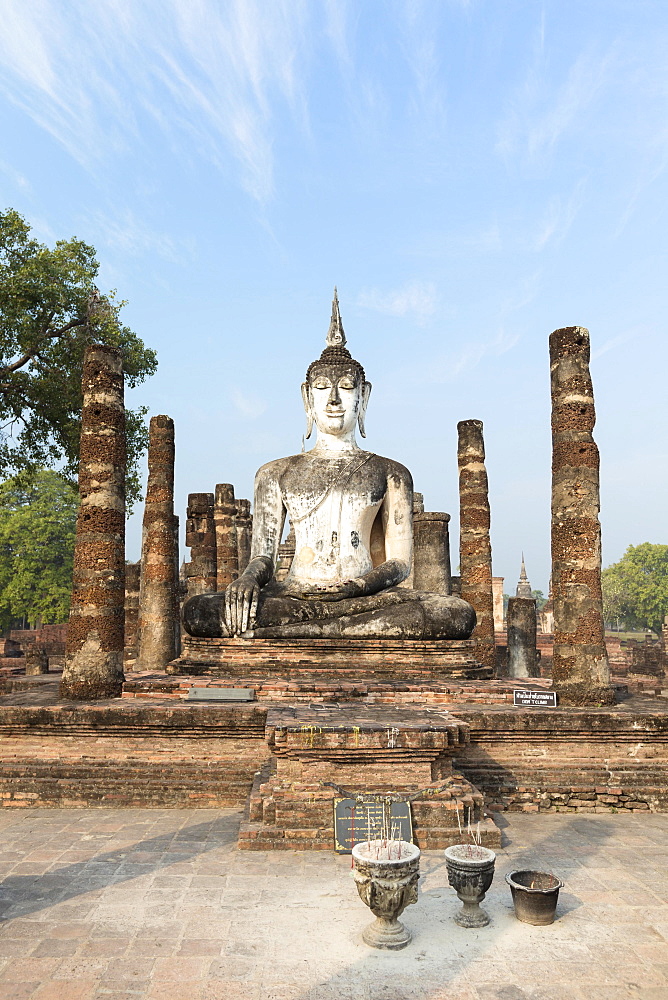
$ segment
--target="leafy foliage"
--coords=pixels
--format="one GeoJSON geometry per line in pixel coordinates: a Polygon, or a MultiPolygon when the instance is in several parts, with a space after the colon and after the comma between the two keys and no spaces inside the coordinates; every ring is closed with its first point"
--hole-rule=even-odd
{"type": "MultiPolygon", "coordinates": [[[[84,347],[89,342],[98,342],[121,348],[126,384],[132,388],[154,373],[157,365],[156,355],[118,317],[124,303],[116,300],[114,291],[100,300],[100,307],[91,312],[89,306],[99,268],[94,249],[77,239],[59,240],[51,250],[30,237],[30,227],[15,210],[0,211],[0,474],[32,472],[43,466],[62,465],[63,474],[73,479],[77,470],[82,397],[81,382],[84,347]]],[[[143,419],[146,408],[127,412],[128,452],[127,496],[129,508],[139,497],[138,461],[147,444],[147,432],[143,419]]]]}
{"type": "Polygon", "coordinates": [[[25,475],[11,478],[0,484],[0,627],[5,630],[14,619],[25,615],[32,626],[40,619],[44,625],[66,621],[69,611],[76,518],[79,501],[76,489],[62,476],[50,470],[40,470],[28,481],[25,475]]]}
{"type": "Polygon", "coordinates": [[[628,628],[650,629],[660,634],[662,622],[668,611],[668,545],[646,543],[635,546],[630,546],[620,561],[603,570],[602,577],[604,616],[607,621],[623,621],[628,628]]]}

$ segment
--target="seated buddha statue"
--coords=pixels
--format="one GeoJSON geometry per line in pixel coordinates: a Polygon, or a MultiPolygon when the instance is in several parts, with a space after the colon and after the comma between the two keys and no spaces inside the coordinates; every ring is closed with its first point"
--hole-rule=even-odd
{"type": "Polygon", "coordinates": [[[356,426],[365,438],[365,415],[371,389],[363,368],[348,352],[335,290],[330,327],[321,357],[309,366],[302,390],[309,439],[315,424],[317,441],[311,450],[270,462],[259,469],[255,479],[251,560],[242,574],[223,592],[192,596],[184,608],[184,626],[191,635],[208,637],[303,638],[334,637],[367,638],[468,639],[477,621],[472,606],[458,597],[417,591],[400,586],[410,575],[413,555],[412,514],[412,476],[402,464],[360,448],[356,439],[356,426]],[[295,554],[287,577],[279,583],[274,576],[286,515],[295,532],[295,554]]]}

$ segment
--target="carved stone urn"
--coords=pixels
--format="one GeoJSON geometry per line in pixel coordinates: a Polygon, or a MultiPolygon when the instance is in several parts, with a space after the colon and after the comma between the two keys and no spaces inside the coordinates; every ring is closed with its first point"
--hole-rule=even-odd
{"type": "Polygon", "coordinates": [[[444,849],[449,883],[455,890],[463,905],[454,918],[457,923],[466,928],[478,928],[487,925],[491,919],[480,905],[493,880],[496,855],[492,850],[478,845],[459,844],[444,849]]]}
{"type": "Polygon", "coordinates": [[[411,933],[398,919],[406,906],[417,902],[418,890],[420,850],[417,846],[401,841],[376,840],[355,845],[352,850],[355,866],[353,875],[360,898],[371,910],[377,919],[366,927],[362,934],[363,939],[369,946],[381,949],[398,950],[405,947],[411,940],[411,933]]]}

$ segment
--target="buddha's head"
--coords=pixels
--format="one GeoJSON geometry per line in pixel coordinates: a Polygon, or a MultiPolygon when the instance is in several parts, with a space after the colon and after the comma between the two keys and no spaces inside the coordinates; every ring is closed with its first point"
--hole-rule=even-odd
{"type": "Polygon", "coordinates": [[[364,418],[372,385],[366,381],[363,366],[353,358],[345,347],[346,339],[341,320],[337,293],[335,288],[332,309],[332,316],[325,347],[319,359],[313,362],[308,368],[305,381],[302,385],[302,396],[307,417],[307,439],[311,434],[314,422],[321,433],[340,436],[352,433],[357,423],[361,434],[365,438],[364,418]]]}

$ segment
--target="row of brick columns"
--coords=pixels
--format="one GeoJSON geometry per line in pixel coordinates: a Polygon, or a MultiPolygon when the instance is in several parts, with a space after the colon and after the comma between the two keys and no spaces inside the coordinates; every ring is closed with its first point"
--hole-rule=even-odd
{"type": "MultiPolygon", "coordinates": [[[[149,473],[143,528],[141,574],[137,596],[137,563],[128,567],[128,592],[126,598],[125,535],[125,418],[122,361],[119,349],[91,344],[85,351],[82,382],[83,398],[79,474],[80,507],[77,520],[72,595],[65,664],[60,689],[63,697],[85,699],[118,696],[122,688],[124,647],[128,669],[135,659],[141,669],[161,669],[178,654],[180,643],[178,577],[178,520],[174,514],[174,424],[164,415],[151,418],[149,430],[149,473]]],[[[550,337],[553,454],[552,475],[552,590],[555,624],[553,682],[564,704],[610,703],[614,700],[603,633],[599,507],[599,455],[592,434],[596,417],[589,366],[589,333],[581,327],[558,329],[550,337]]],[[[473,636],[479,661],[492,668],[495,662],[489,503],[482,421],[468,420],[458,423],[461,595],[476,609],[477,623],[473,636]]],[[[236,500],[231,484],[219,484],[214,493],[189,494],[185,543],[191,547],[191,560],[186,569],[188,596],[222,590],[244,570],[249,558],[252,522],[248,500],[236,500]]],[[[444,554],[438,566],[422,559],[423,577],[413,585],[443,593],[449,589],[448,516],[416,513],[416,546],[444,554]]],[[[525,666],[516,665],[517,676],[524,676],[525,666]]]]}

